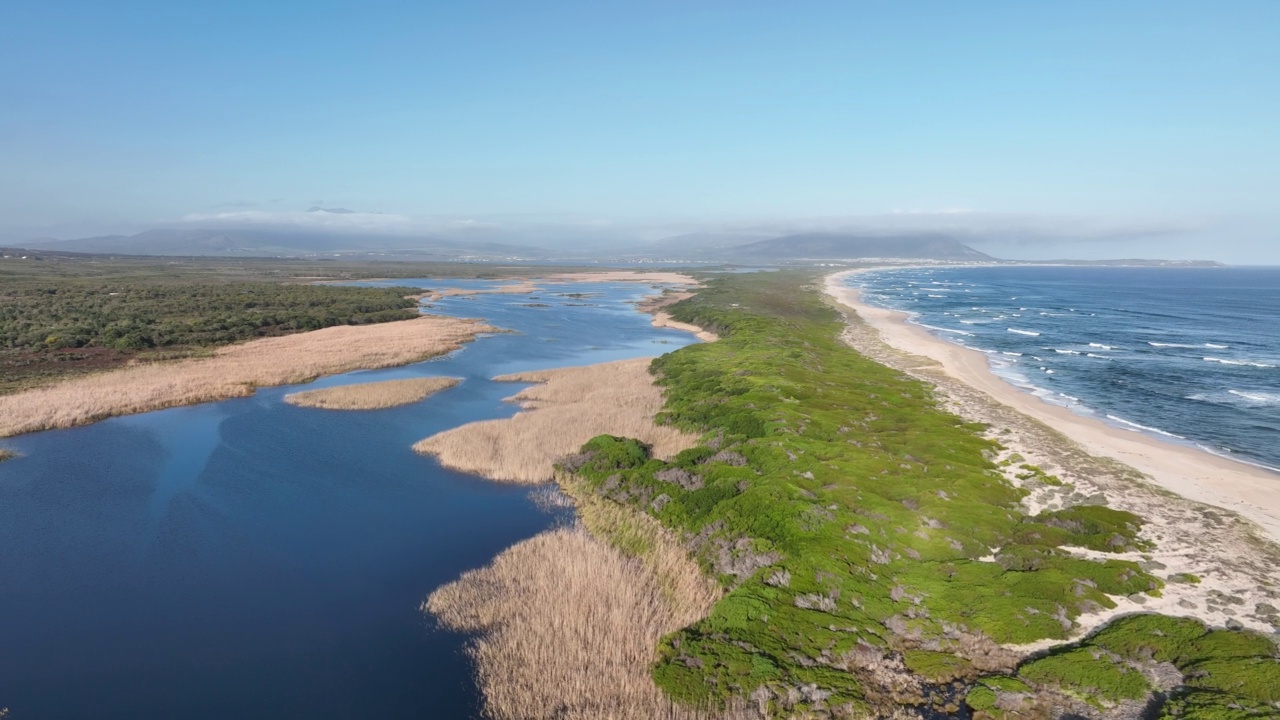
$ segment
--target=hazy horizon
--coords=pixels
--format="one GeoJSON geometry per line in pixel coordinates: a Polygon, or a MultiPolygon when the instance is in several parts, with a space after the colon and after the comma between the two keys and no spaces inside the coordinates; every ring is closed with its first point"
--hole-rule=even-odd
{"type": "Polygon", "coordinates": [[[442,235],[547,247],[557,243],[622,248],[692,233],[768,238],[798,232],[941,233],[1002,259],[1204,258],[1236,264],[1280,264],[1280,70],[1280,6],[1267,2],[1075,3],[1063,8],[1037,5],[648,3],[607,7],[589,3],[375,6],[328,2],[184,8],[161,3],[22,2],[6,5],[0,44],[0,244],[179,228],[297,229],[355,235],[442,235]],[[315,206],[352,212],[307,212],[315,206]]]}

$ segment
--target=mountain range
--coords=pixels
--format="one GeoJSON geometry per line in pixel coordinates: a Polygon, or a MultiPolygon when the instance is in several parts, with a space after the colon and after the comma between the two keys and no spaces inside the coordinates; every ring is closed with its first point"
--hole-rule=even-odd
{"type": "Polygon", "coordinates": [[[887,258],[974,261],[992,260],[951,235],[922,233],[882,235],[839,233],[809,233],[772,236],[706,233],[679,235],[650,242],[571,244],[548,247],[469,236],[370,235],[294,230],[166,229],[160,228],[129,235],[110,235],[67,240],[37,239],[23,244],[32,249],[123,255],[277,257],[348,256],[417,259],[597,260],[604,259],[648,259],[736,262],[781,262],[805,260],[852,260],[868,258],[887,258]]]}

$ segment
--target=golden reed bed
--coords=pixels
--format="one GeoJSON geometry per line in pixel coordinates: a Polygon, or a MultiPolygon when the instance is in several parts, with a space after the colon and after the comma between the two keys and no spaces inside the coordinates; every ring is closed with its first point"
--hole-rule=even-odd
{"type": "Polygon", "coordinates": [[[495,480],[522,483],[543,483],[552,479],[556,459],[577,451],[588,439],[603,434],[633,437],[651,445],[655,456],[666,459],[695,444],[697,437],[673,428],[654,425],[652,418],[663,406],[662,392],[648,371],[650,357],[580,367],[514,374],[494,378],[501,381],[541,383],[508,398],[520,404],[522,411],[512,418],[471,423],[432,436],[413,445],[416,452],[437,456],[443,466],[495,480]]]}
{"type": "Polygon", "coordinates": [[[293,393],[284,396],[284,402],[302,407],[344,410],[369,410],[389,408],[418,402],[438,392],[456,386],[462,381],[458,378],[438,377],[427,377],[384,381],[347,385],[293,393]]]}
{"type": "Polygon", "coordinates": [[[660,637],[704,617],[721,592],[665,528],[648,516],[606,501],[579,498],[580,526],[549,531],[507,549],[485,568],[471,571],[433,593],[422,606],[450,629],[481,634],[470,646],[484,698],[485,716],[496,720],[539,719],[692,720],[729,715],[703,713],[674,705],[654,684],[649,673],[660,637]],[[639,556],[628,554],[601,538],[609,538],[628,548],[646,548],[639,556]]]}
{"type": "Polygon", "coordinates": [[[481,333],[496,330],[476,320],[426,316],[409,320],[359,326],[337,326],[316,331],[263,339],[218,349],[211,358],[136,365],[51,386],[0,397],[0,437],[48,429],[75,426],[114,416],[251,395],[255,387],[302,383],[323,375],[407,364],[454,350],[481,333]]]}

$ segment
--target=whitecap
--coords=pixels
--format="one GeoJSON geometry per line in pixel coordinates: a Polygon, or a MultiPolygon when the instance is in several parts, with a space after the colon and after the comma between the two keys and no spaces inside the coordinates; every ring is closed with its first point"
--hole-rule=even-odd
{"type": "Polygon", "coordinates": [[[1023,354],[1019,352],[1002,351],[1003,356],[1004,355],[1016,357],[1021,357],[1023,354]]]}
{"type": "Polygon", "coordinates": [[[1227,391],[1230,394],[1242,398],[1251,404],[1267,405],[1268,406],[1280,404],[1280,393],[1272,393],[1253,391],[1241,391],[1232,389],[1227,391]]]}
{"type": "Polygon", "coordinates": [[[1247,366],[1261,368],[1275,368],[1276,366],[1272,364],[1243,360],[1237,360],[1212,357],[1203,357],[1204,361],[1237,366],[1247,366]]]}
{"type": "Polygon", "coordinates": [[[1054,351],[1055,353],[1067,355],[1078,355],[1082,354],[1077,351],[1066,349],[1056,349],[1055,347],[1054,351]]]}
{"type": "Polygon", "coordinates": [[[1210,343],[1206,343],[1203,345],[1207,348],[1216,349],[1229,349],[1230,345],[1223,345],[1210,343]]]}
{"type": "Polygon", "coordinates": [[[1008,332],[1022,335],[1031,336],[1038,336],[1041,334],[1038,332],[1030,331],[1011,328],[1007,328],[1008,332]]]}
{"type": "Polygon", "coordinates": [[[1099,343],[1089,343],[1089,347],[1098,348],[1105,350],[1114,350],[1118,348],[1115,346],[1111,346],[1099,343]]]}
{"type": "Polygon", "coordinates": [[[1103,359],[1111,359],[1109,356],[1092,353],[1086,353],[1086,357],[1096,358],[1103,359]]]}
{"type": "Polygon", "coordinates": [[[1175,343],[1164,343],[1148,341],[1148,345],[1155,347],[1185,348],[1195,348],[1200,346],[1195,345],[1175,343]]]}

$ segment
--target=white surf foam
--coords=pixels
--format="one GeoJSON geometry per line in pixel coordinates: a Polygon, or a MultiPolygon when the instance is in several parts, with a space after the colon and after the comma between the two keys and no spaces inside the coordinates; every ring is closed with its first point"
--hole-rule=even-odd
{"type": "Polygon", "coordinates": [[[1007,328],[1008,332],[1022,335],[1031,336],[1040,336],[1039,332],[1030,331],[1011,328],[1007,328]]]}
{"type": "Polygon", "coordinates": [[[1229,394],[1243,399],[1251,404],[1255,404],[1267,406],[1280,405],[1280,393],[1271,393],[1255,391],[1243,391],[1231,389],[1227,391],[1229,394]]]}
{"type": "Polygon", "coordinates": [[[950,333],[965,336],[973,337],[976,334],[965,331],[929,325],[922,323],[915,323],[919,326],[925,328],[939,332],[950,333]]]}
{"type": "Polygon", "coordinates": [[[1106,418],[1120,424],[1126,429],[1136,432],[1150,432],[1169,437],[1185,440],[1185,437],[1156,428],[1142,425],[1111,414],[1107,414],[1106,418]]]}
{"type": "Polygon", "coordinates": [[[1280,473],[1280,468],[1248,460],[1243,459],[1226,449],[1216,448],[1199,443],[1195,443],[1197,448],[1216,456],[1274,472],[1280,473]]]}

